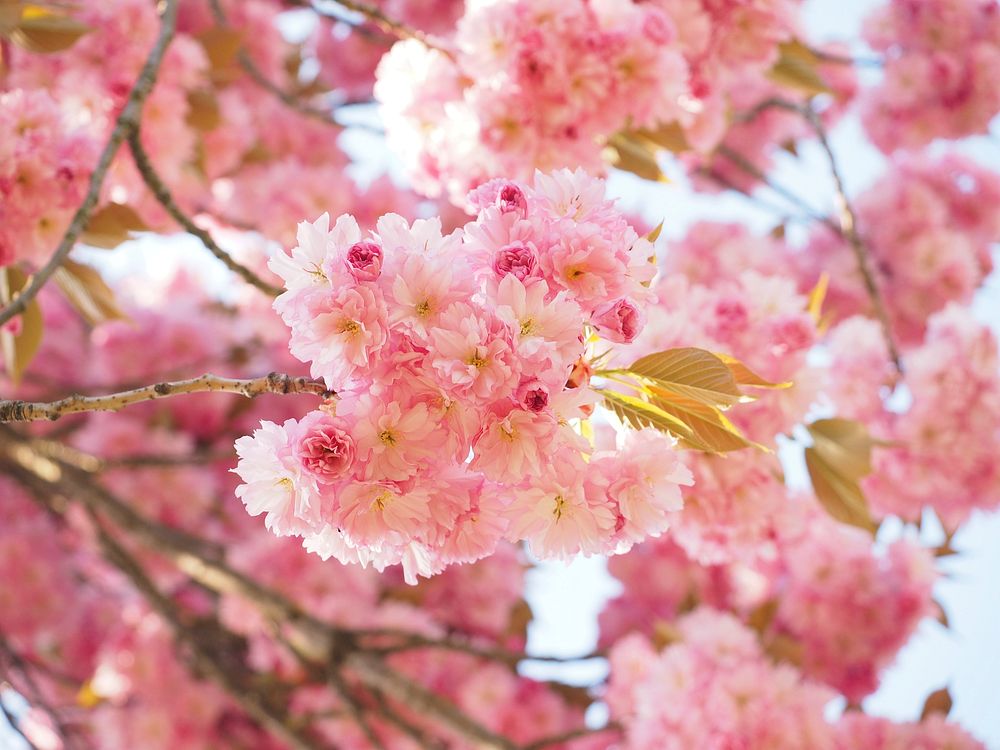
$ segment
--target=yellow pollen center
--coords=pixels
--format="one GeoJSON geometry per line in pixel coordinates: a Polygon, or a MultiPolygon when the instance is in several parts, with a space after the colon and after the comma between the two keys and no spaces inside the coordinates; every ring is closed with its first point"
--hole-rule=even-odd
{"type": "Polygon", "coordinates": [[[477,351],[471,355],[467,362],[478,369],[480,369],[487,364],[487,360],[481,356],[477,351]]]}
{"type": "Polygon", "coordinates": [[[566,273],[566,277],[571,280],[577,279],[585,274],[585,269],[575,266],[574,266],[567,269],[566,273]]]}
{"type": "Polygon", "coordinates": [[[384,510],[386,506],[392,498],[391,493],[385,491],[375,497],[371,505],[371,509],[376,510],[380,512],[384,510]]]}
{"type": "Polygon", "coordinates": [[[356,336],[361,330],[360,324],[356,321],[347,319],[341,323],[339,331],[342,334],[346,334],[350,336],[356,336]]]}
{"type": "Polygon", "coordinates": [[[424,300],[415,306],[415,311],[419,317],[425,317],[430,314],[431,310],[431,304],[429,300],[424,300]]]}
{"type": "Polygon", "coordinates": [[[534,329],[534,323],[533,319],[528,319],[521,322],[520,331],[520,336],[527,336],[531,334],[534,329]]]}
{"type": "Polygon", "coordinates": [[[383,430],[378,436],[379,439],[383,444],[391,446],[396,444],[397,440],[394,434],[389,430],[383,430]]]}
{"type": "Polygon", "coordinates": [[[563,515],[566,504],[565,499],[561,495],[557,495],[554,499],[553,515],[557,521],[560,520],[563,515]]]}

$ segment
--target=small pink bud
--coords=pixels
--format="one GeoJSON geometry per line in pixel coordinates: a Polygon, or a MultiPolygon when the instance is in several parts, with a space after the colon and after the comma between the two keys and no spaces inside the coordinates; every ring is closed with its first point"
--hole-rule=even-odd
{"type": "Polygon", "coordinates": [[[492,267],[495,273],[501,278],[511,273],[522,282],[534,273],[537,261],[536,255],[533,249],[525,244],[513,243],[500,248],[494,255],[492,267]]]}
{"type": "Polygon", "coordinates": [[[502,213],[518,212],[523,218],[527,213],[527,200],[521,188],[514,183],[509,182],[502,185],[499,190],[497,196],[496,204],[500,209],[502,213]]]}
{"type": "Polygon", "coordinates": [[[381,272],[383,256],[382,249],[377,243],[370,241],[362,241],[354,244],[348,251],[345,262],[349,271],[356,281],[373,281],[377,279],[381,272]]]}
{"type": "Polygon", "coordinates": [[[543,411],[547,408],[549,399],[549,392],[547,387],[535,378],[524,382],[519,387],[515,395],[518,402],[525,410],[537,413],[543,411]]]}
{"type": "Polygon", "coordinates": [[[321,482],[328,483],[344,476],[350,471],[355,457],[355,444],[350,435],[332,423],[324,420],[310,425],[300,441],[297,448],[299,459],[303,467],[321,482]]]}
{"type": "Polygon", "coordinates": [[[642,30],[644,35],[653,43],[659,45],[667,45],[673,43],[676,37],[676,30],[670,19],[662,12],[658,9],[654,8],[649,8],[642,22],[642,30]]]}
{"type": "Polygon", "coordinates": [[[591,322],[600,335],[609,340],[619,343],[630,343],[638,336],[645,324],[644,316],[634,303],[626,298],[622,298],[611,302],[602,304],[593,311],[591,318],[591,322]]]}

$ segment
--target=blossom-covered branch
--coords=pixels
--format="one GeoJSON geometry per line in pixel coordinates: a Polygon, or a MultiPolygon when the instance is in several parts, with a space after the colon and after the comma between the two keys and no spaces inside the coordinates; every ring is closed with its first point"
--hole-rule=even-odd
{"type": "Polygon", "coordinates": [[[280,394],[292,394],[307,393],[331,399],[335,394],[318,381],[303,377],[295,377],[279,373],[272,373],[266,376],[250,379],[236,379],[207,374],[191,379],[158,383],[122,392],[99,396],[86,396],[74,395],[52,402],[28,402],[16,400],[0,400],[0,422],[23,422],[58,419],[69,414],[99,411],[118,411],[134,404],[162,398],[195,393],[213,392],[232,393],[251,398],[267,393],[280,394]]]}
{"type": "Polygon", "coordinates": [[[28,284],[0,313],[0,326],[24,311],[32,300],[66,259],[84,230],[99,199],[103,182],[122,143],[131,133],[138,129],[144,103],[154,87],[162,61],[175,31],[179,0],[166,0],[161,18],[161,25],[159,35],[142,69],[116,122],[108,140],[91,175],[86,195],[54,253],[46,264],[32,276],[28,284]]]}

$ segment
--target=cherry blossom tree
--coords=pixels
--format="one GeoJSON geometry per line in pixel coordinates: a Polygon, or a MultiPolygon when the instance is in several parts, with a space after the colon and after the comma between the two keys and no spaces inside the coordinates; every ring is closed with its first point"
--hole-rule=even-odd
{"type": "Polygon", "coordinates": [[[948,620],[934,593],[954,536],[976,513],[1000,507],[1000,362],[996,337],[970,306],[989,278],[1000,231],[1000,175],[962,153],[962,140],[986,133],[1000,106],[1000,7],[992,0],[878,0],[859,40],[809,39],[797,0],[0,0],[0,706],[23,745],[40,750],[238,748],[578,750],[984,748],[977,738],[949,719],[948,688],[929,694],[919,721],[893,722],[862,707],[923,620],[948,620]],[[539,560],[602,555],[622,590],[601,612],[598,649],[570,658],[527,652],[526,571],[539,560]],[[655,225],[625,209],[608,178],[625,172],[656,196],[670,173],[691,194],[738,197],[770,215],[770,232],[723,219],[689,222],[665,198],[655,225]],[[830,133],[844,117],[855,117],[888,166],[870,188],[853,192],[830,133]],[[827,211],[782,184],[777,167],[810,147],[823,157],[807,178],[829,185],[827,211]],[[525,676],[528,662],[603,662],[607,677],[584,687],[525,676]],[[182,233],[197,240],[203,255],[167,273],[115,261],[140,242],[158,258],[176,254],[182,233]],[[344,137],[365,128],[390,156],[392,174],[375,175],[344,137]],[[808,487],[786,475],[790,454],[804,457],[808,487]],[[931,545],[920,528],[935,522],[945,540],[931,545]]]}

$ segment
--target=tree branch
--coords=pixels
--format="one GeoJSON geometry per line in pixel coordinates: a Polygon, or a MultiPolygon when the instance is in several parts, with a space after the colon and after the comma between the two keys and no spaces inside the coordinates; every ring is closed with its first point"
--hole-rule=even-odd
{"type": "MultiPolygon", "coordinates": [[[[339,128],[344,127],[335,120],[329,111],[312,107],[294,94],[283,89],[268,78],[260,69],[242,46],[237,53],[237,60],[244,72],[260,87],[275,96],[286,106],[303,115],[319,121],[327,125],[339,128]]],[[[222,28],[231,28],[221,4],[220,0],[209,0],[211,11],[216,23],[222,28]]]]}
{"type": "Polygon", "coordinates": [[[249,269],[236,261],[214,241],[210,233],[195,224],[193,220],[185,214],[175,201],[168,188],[157,173],[141,144],[140,131],[134,128],[128,135],[129,146],[136,166],[145,183],[157,200],[170,216],[188,232],[198,238],[206,248],[230,270],[235,273],[248,283],[265,293],[273,297],[281,293],[282,289],[262,279],[249,269]]]}
{"type": "Polygon", "coordinates": [[[383,662],[370,654],[355,652],[347,656],[345,663],[365,685],[382,692],[416,712],[432,715],[444,725],[464,736],[486,750],[518,750],[517,745],[510,740],[487,729],[460,711],[454,704],[390,668],[383,662]]]}
{"type": "Polygon", "coordinates": [[[303,377],[295,377],[279,373],[272,373],[266,376],[250,379],[233,379],[207,374],[191,379],[158,383],[122,392],[99,396],[85,396],[75,395],[53,402],[28,402],[17,400],[0,400],[0,423],[25,422],[44,420],[54,421],[69,414],[98,411],[118,411],[134,404],[178,395],[202,392],[218,392],[238,394],[250,399],[266,393],[285,394],[314,394],[326,399],[334,397],[335,393],[327,389],[323,383],[303,377]]]}
{"type": "MultiPolygon", "coordinates": [[[[453,53],[423,31],[411,27],[388,16],[377,7],[357,0],[331,0],[335,4],[365,17],[384,32],[402,39],[415,39],[429,48],[437,50],[450,58],[454,57],[453,53]]],[[[330,13],[323,11],[316,0],[307,0],[307,4],[316,12],[325,17],[331,17],[330,13]]]]}
{"type": "Polygon", "coordinates": [[[611,723],[599,729],[591,729],[584,727],[568,731],[547,737],[531,742],[524,746],[523,750],[540,750],[551,745],[562,744],[574,740],[584,738],[588,738],[608,732],[622,732],[621,726],[616,723],[611,723]]]}
{"type": "Polygon", "coordinates": [[[138,128],[144,103],[154,86],[166,50],[174,34],[179,0],[166,0],[158,37],[131,91],[124,107],[117,119],[107,142],[91,175],[87,192],[56,250],[45,266],[32,276],[29,284],[14,297],[0,313],[0,326],[23,312],[67,257],[85,228],[98,201],[103,183],[120,146],[127,136],[138,128]]]}
{"type": "Polygon", "coordinates": [[[827,157],[835,187],[838,209],[838,215],[841,233],[847,241],[854,255],[868,295],[881,326],[888,352],[897,372],[903,374],[902,359],[892,331],[891,321],[883,296],[880,291],[869,253],[857,229],[857,216],[847,196],[846,190],[835,155],[829,141],[826,130],[819,115],[810,107],[804,106],[800,111],[813,128],[820,144],[827,157]]]}
{"type": "MultiPolygon", "coordinates": [[[[233,671],[231,666],[220,663],[220,651],[215,643],[204,643],[200,635],[182,620],[174,605],[156,586],[136,559],[104,529],[99,516],[90,508],[91,517],[97,529],[98,540],[107,559],[126,576],[160,617],[171,626],[177,639],[183,642],[190,648],[197,668],[223,688],[240,708],[277,738],[296,750],[314,750],[319,746],[315,738],[293,725],[286,710],[282,710],[267,696],[258,689],[253,689],[233,671]]],[[[214,620],[210,623],[224,637],[229,634],[214,620]]]]}

